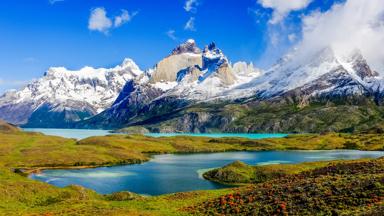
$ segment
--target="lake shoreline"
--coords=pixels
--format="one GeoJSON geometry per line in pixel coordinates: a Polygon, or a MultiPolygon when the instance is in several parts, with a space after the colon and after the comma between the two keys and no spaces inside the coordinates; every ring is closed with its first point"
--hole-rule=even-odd
{"type": "MultiPolygon", "coordinates": [[[[83,181],[82,179],[97,175],[97,185],[104,181],[114,181],[112,176],[127,172],[132,174],[137,177],[126,177],[132,181],[141,181],[142,178],[146,178],[147,173],[151,176],[152,169],[161,170],[162,166],[170,166],[174,169],[179,166],[183,167],[181,172],[190,173],[189,181],[200,178],[221,185],[219,188],[244,186],[246,182],[228,182],[218,181],[212,178],[208,178],[204,175],[206,171],[200,175],[200,170],[213,169],[210,167],[220,167],[233,161],[239,160],[246,161],[256,167],[300,167],[300,164],[308,164],[312,163],[321,164],[326,164],[332,162],[345,162],[357,160],[362,160],[366,158],[378,158],[384,156],[383,152],[362,151],[350,150],[310,150],[306,151],[288,150],[281,150],[279,151],[246,151],[224,152],[196,153],[158,154],[152,155],[151,160],[144,162],[139,166],[132,166],[138,164],[120,164],[108,166],[91,166],[65,167],[55,167],[52,169],[49,167],[44,167],[29,173],[29,178],[45,182],[50,182],[54,179],[59,182],[83,181]],[[189,158],[200,158],[196,164],[204,164],[193,170],[188,169],[194,162],[188,162],[189,158]],[[213,163],[214,158],[221,158],[226,161],[218,164],[213,163]],[[272,157],[266,155],[277,155],[267,160],[263,157],[272,157]],[[231,155],[237,155],[233,159],[231,155]],[[207,157],[212,158],[205,161],[207,157]],[[151,168],[146,172],[147,167],[151,168]],[[282,157],[286,157],[282,162],[282,157]],[[178,160],[170,159],[168,158],[173,158],[178,160]],[[255,158],[256,162],[252,162],[255,158]],[[108,167],[108,170],[103,168],[108,167]]],[[[181,192],[184,190],[178,190],[157,194],[153,194],[152,192],[131,190],[132,185],[127,188],[120,191],[129,191],[140,194],[149,194],[153,196],[164,194],[181,192]]],[[[214,190],[218,187],[210,188],[201,188],[196,185],[185,191],[202,190],[214,190]]],[[[91,189],[103,194],[108,194],[118,192],[119,190],[107,192],[101,192],[96,188],[80,184],[83,186],[91,189]]],[[[53,185],[62,187],[68,185],[75,184],[75,182],[58,185],[52,182],[53,185]]],[[[169,176],[179,175],[172,170],[170,173],[166,172],[169,176]]],[[[185,182],[188,179],[179,180],[184,178],[180,176],[177,181],[185,182]]]]}
{"type": "MultiPolygon", "coordinates": [[[[104,143],[111,143],[106,145],[115,146],[115,143],[125,142],[131,140],[138,143],[150,140],[160,146],[164,143],[172,143],[177,146],[185,141],[191,142],[204,142],[204,148],[198,147],[194,147],[195,143],[186,149],[172,150],[166,150],[162,147],[157,150],[144,149],[139,151],[144,157],[133,159],[128,158],[115,161],[107,161],[99,164],[95,161],[85,162],[80,162],[79,165],[69,164],[54,164],[50,166],[46,164],[42,166],[35,165],[34,167],[17,166],[13,168],[28,175],[32,173],[38,173],[44,170],[53,169],[81,169],[103,167],[108,167],[122,165],[131,165],[144,163],[150,161],[153,155],[172,154],[184,154],[207,153],[232,152],[243,152],[280,151],[321,151],[346,150],[379,151],[383,149],[373,148],[371,149],[358,147],[347,149],[345,145],[328,147],[321,145],[305,146],[299,143],[292,145],[295,147],[287,147],[276,145],[281,141],[285,146],[284,142],[294,143],[296,141],[311,142],[311,139],[323,138],[325,142],[332,142],[337,135],[339,139],[341,134],[320,135],[314,134],[301,134],[287,135],[283,137],[275,137],[269,138],[253,139],[238,137],[207,137],[179,135],[180,136],[163,136],[155,137],[131,134],[129,135],[116,134],[112,135],[100,136],[86,138],[81,140],[76,140],[76,145],[93,145],[95,144],[104,146],[104,143]],[[215,148],[209,149],[214,143],[218,145],[229,146],[224,148],[215,148]],[[328,136],[333,139],[326,138],[328,136]],[[240,146],[236,144],[241,143],[240,146]],[[208,149],[204,150],[206,146],[208,149]]],[[[375,137],[384,137],[384,135],[371,135],[375,137]]],[[[35,132],[20,132],[23,133],[37,133],[35,132]]],[[[45,137],[50,137],[50,135],[41,135],[45,137]]],[[[114,148],[120,148],[117,144],[114,148]]],[[[351,135],[342,135],[346,137],[351,135]]],[[[57,137],[60,138],[67,139],[62,137],[57,137]]],[[[350,141],[344,141],[347,143],[350,141]]]]}
{"type": "MultiPolygon", "coordinates": [[[[344,151],[359,151],[372,152],[376,152],[376,150],[365,150],[343,149],[317,150],[307,150],[303,149],[291,150],[287,149],[283,150],[275,149],[277,150],[234,150],[226,151],[204,152],[182,152],[168,153],[158,154],[160,153],[148,154],[150,159],[133,163],[121,163],[101,165],[83,165],[75,166],[77,165],[59,166],[48,166],[32,168],[14,168],[14,170],[20,170],[21,173],[28,176],[32,174],[37,174],[41,173],[45,170],[78,170],[94,168],[122,166],[131,165],[141,164],[149,162],[153,159],[152,156],[161,155],[168,155],[166,154],[175,155],[186,155],[201,154],[224,153],[231,153],[254,152],[270,152],[274,151],[281,152],[321,152],[344,151]]],[[[218,182],[217,183],[224,184],[226,183],[218,182]]],[[[254,165],[257,166],[264,166],[262,165],[254,165]]],[[[348,159],[344,159],[347,161],[348,159]]]]}

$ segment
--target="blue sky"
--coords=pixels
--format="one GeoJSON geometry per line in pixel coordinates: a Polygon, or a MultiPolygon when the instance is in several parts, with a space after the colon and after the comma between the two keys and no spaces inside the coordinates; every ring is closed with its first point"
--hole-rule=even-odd
{"type": "Polygon", "coordinates": [[[200,47],[214,40],[232,62],[243,60],[251,62],[260,67],[267,67],[300,39],[301,25],[301,17],[317,10],[324,11],[328,10],[335,0],[291,0],[303,3],[303,7],[299,5],[280,7],[273,5],[287,0],[146,0],[4,0],[0,5],[0,93],[9,88],[16,88],[32,78],[39,78],[51,66],[64,66],[70,69],[78,69],[86,65],[96,67],[109,67],[120,63],[126,57],[132,58],[142,69],[147,69],[168,54],[178,44],[189,38],[194,38],[200,47]],[[96,25],[90,26],[90,17],[95,10],[106,12],[104,20],[96,19],[96,25]],[[116,16],[120,22],[116,23],[116,16]],[[187,28],[186,23],[191,20],[187,28]]]}

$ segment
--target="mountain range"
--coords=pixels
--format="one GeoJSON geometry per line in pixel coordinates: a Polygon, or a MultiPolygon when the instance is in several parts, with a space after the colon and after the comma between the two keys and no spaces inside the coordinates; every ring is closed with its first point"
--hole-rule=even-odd
{"type": "Polygon", "coordinates": [[[359,50],[354,50],[343,55],[337,54],[332,47],[326,47],[312,54],[301,56],[294,51],[285,56],[269,69],[264,71],[244,62],[232,63],[213,42],[201,49],[197,46],[194,40],[190,39],[172,50],[169,55],[157,63],[153,68],[143,71],[130,59],[125,59],[121,65],[109,69],[85,67],[78,71],[71,71],[64,68],[50,68],[41,79],[33,81],[20,91],[9,91],[0,97],[0,118],[12,123],[26,127],[93,128],[112,129],[127,128],[158,132],[311,132],[371,130],[379,127],[384,121],[383,99],[384,95],[384,78],[371,68],[359,50]]]}

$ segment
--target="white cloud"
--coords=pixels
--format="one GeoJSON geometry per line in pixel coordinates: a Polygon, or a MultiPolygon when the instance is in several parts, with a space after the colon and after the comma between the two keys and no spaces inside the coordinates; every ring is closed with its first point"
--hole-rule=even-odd
{"type": "Polygon", "coordinates": [[[199,4],[197,0],[186,0],[184,7],[184,9],[188,12],[196,12],[196,8],[198,5],[199,4]]]}
{"type": "Polygon", "coordinates": [[[371,0],[367,1],[357,0],[348,0],[344,3],[334,5],[328,12],[316,12],[303,18],[302,40],[298,46],[299,57],[304,58],[310,54],[316,52],[326,47],[332,47],[338,56],[342,56],[347,55],[354,50],[359,49],[372,67],[376,70],[384,75],[384,49],[382,49],[384,42],[384,0],[371,0]]]}
{"type": "Polygon", "coordinates": [[[105,9],[103,8],[96,8],[92,10],[91,13],[89,20],[88,27],[89,30],[98,31],[105,33],[108,33],[108,30],[112,27],[112,23],[111,19],[107,17],[107,13],[105,9]]]}
{"type": "Polygon", "coordinates": [[[98,31],[107,34],[111,28],[117,28],[130,21],[131,21],[134,16],[136,16],[138,12],[134,12],[130,14],[127,10],[121,9],[122,13],[120,15],[116,16],[113,18],[108,17],[105,9],[101,7],[92,10],[89,19],[88,25],[88,29],[94,31],[98,31]]]}
{"type": "Polygon", "coordinates": [[[127,10],[122,10],[122,11],[121,15],[115,17],[114,20],[114,27],[119,27],[124,24],[132,20],[132,18],[138,14],[138,12],[134,12],[130,14],[129,13],[127,10]]]}
{"type": "Polygon", "coordinates": [[[167,30],[166,35],[173,40],[177,40],[177,37],[175,35],[175,30],[172,29],[168,31],[167,30]]]}
{"type": "Polygon", "coordinates": [[[187,22],[184,27],[185,30],[194,31],[196,31],[194,21],[195,23],[195,18],[193,17],[191,17],[187,22]]]}
{"type": "Polygon", "coordinates": [[[258,0],[258,2],[261,6],[265,8],[269,8],[273,10],[272,18],[269,20],[270,24],[277,24],[281,22],[290,12],[300,10],[306,8],[312,0],[258,0]]]}

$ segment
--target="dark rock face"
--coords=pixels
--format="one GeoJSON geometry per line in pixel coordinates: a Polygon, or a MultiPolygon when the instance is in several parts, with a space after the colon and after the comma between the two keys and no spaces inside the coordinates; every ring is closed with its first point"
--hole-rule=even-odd
{"type": "Polygon", "coordinates": [[[76,123],[74,125],[79,128],[117,128],[124,125],[128,124],[132,120],[142,115],[143,110],[148,103],[163,93],[160,89],[154,88],[150,84],[141,85],[133,81],[129,81],[125,86],[120,94],[112,106],[112,107],[97,115],[87,120],[76,123]]]}
{"type": "Polygon", "coordinates": [[[17,104],[10,104],[3,106],[0,107],[0,115],[2,119],[8,122],[12,122],[14,124],[18,125],[25,124],[32,113],[33,109],[32,110],[33,105],[30,103],[21,103],[17,104]]]}
{"type": "Polygon", "coordinates": [[[89,105],[85,103],[80,105],[78,102],[75,102],[77,107],[78,105],[82,107],[72,109],[66,108],[61,109],[59,105],[45,104],[41,106],[31,114],[29,118],[27,123],[23,125],[23,127],[36,128],[65,128],[70,127],[73,122],[80,121],[95,115],[96,111],[89,105]]]}
{"type": "Polygon", "coordinates": [[[355,71],[356,71],[358,76],[362,79],[372,77],[378,76],[380,74],[376,73],[378,72],[372,71],[367,62],[363,57],[360,52],[356,52],[352,57],[353,66],[352,66],[355,71]]]}

